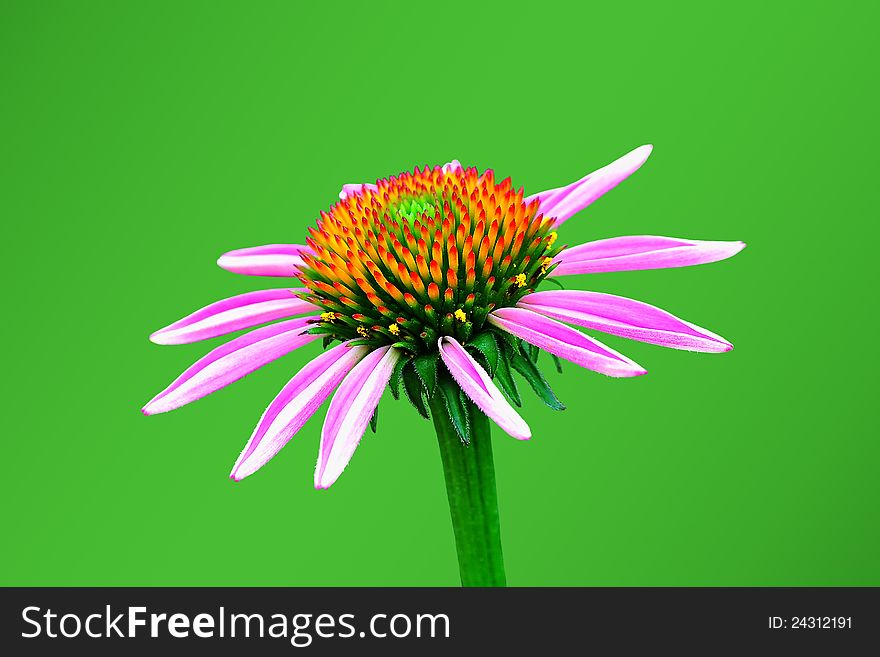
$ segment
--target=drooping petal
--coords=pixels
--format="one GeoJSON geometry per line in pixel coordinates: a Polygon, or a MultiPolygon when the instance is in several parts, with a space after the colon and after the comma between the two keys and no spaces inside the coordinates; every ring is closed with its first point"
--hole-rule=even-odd
{"type": "Polygon", "coordinates": [[[377,184],[367,183],[361,184],[344,184],[339,194],[339,199],[344,200],[350,195],[362,192],[364,187],[365,189],[376,192],[378,188],[377,184]]]}
{"type": "Polygon", "coordinates": [[[368,348],[363,346],[350,346],[347,342],[324,352],[301,369],[286,385],[267,408],[244,449],[238,458],[230,475],[233,480],[239,481],[253,473],[275,456],[281,449],[300,429],[360,359],[368,353],[368,348]]]}
{"type": "Polygon", "coordinates": [[[273,324],[250,332],[214,349],[186,370],[169,386],[150,401],[141,411],[146,415],[152,415],[169,411],[201,398],[241,378],[268,363],[319,337],[303,333],[317,317],[304,317],[273,324]]]}
{"type": "Polygon", "coordinates": [[[359,362],[342,381],[330,404],[323,428],[320,448],[315,474],[315,488],[327,488],[335,482],[349,462],[368,424],[391,375],[395,364],[403,352],[391,347],[382,347],[373,351],[359,362]]]}
{"type": "Polygon", "coordinates": [[[646,370],[631,360],[599,342],[567,326],[533,311],[522,308],[506,307],[494,311],[487,316],[490,323],[530,343],[555,355],[592,370],[614,377],[629,377],[645,374],[646,370]]]}
{"type": "Polygon", "coordinates": [[[496,424],[511,436],[520,440],[528,440],[531,436],[530,428],[507,401],[485,371],[455,339],[445,335],[438,340],[438,346],[442,360],[459,386],[477,406],[485,414],[496,422],[496,424]]]}
{"type": "Polygon", "coordinates": [[[578,274],[671,268],[709,263],[729,258],[745,248],[745,243],[736,241],[703,241],[656,236],[626,236],[595,241],[568,248],[554,258],[554,263],[559,263],[552,275],[578,274]]]}
{"type": "Polygon", "coordinates": [[[539,210],[546,217],[555,217],[557,227],[575,214],[586,207],[634,173],[645,162],[652,150],[652,145],[643,145],[611,163],[568,185],[538,193],[524,199],[527,204],[537,198],[540,202],[539,210]]]}
{"type": "Polygon", "coordinates": [[[533,293],[523,297],[518,306],[561,321],[640,341],[678,349],[705,352],[725,352],[732,349],[732,345],[725,339],[700,327],[680,319],[665,311],[649,304],[619,296],[589,291],[567,290],[552,290],[533,293]]]}
{"type": "Polygon", "coordinates": [[[271,244],[234,250],[222,255],[217,262],[220,267],[234,273],[257,276],[288,277],[293,277],[296,270],[304,265],[300,253],[310,253],[310,249],[306,246],[294,244],[271,244]]]}
{"type": "Polygon", "coordinates": [[[307,313],[313,314],[319,312],[319,308],[298,298],[297,294],[310,292],[305,288],[283,288],[250,292],[225,299],[211,304],[152,334],[149,339],[154,343],[164,345],[185,344],[216,337],[271,321],[307,313]]]}

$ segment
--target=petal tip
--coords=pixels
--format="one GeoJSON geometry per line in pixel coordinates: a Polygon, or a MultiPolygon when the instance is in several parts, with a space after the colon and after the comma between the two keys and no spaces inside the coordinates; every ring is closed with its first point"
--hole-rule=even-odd
{"type": "Polygon", "coordinates": [[[243,458],[240,455],[234,464],[232,469],[229,474],[229,477],[232,481],[239,482],[251,474],[253,472],[247,472],[242,475],[243,466],[247,459],[243,458]]]}
{"type": "Polygon", "coordinates": [[[653,150],[653,144],[645,144],[636,148],[621,158],[617,162],[625,165],[629,172],[628,176],[635,172],[644,164],[651,154],[653,150]]]}
{"type": "Polygon", "coordinates": [[[717,243],[719,247],[719,256],[714,260],[722,260],[730,258],[738,254],[746,248],[747,244],[742,241],[730,241],[726,242],[721,242],[717,243]]]}
{"type": "Polygon", "coordinates": [[[747,245],[744,241],[730,241],[728,242],[720,242],[719,244],[725,252],[725,255],[723,259],[729,258],[739,253],[745,249],[747,245]]]}
{"type": "Polygon", "coordinates": [[[166,329],[161,329],[149,335],[149,341],[155,344],[160,345],[169,345],[174,343],[169,340],[167,334],[166,329]]]}
{"type": "Polygon", "coordinates": [[[324,472],[325,468],[322,466],[320,450],[318,460],[316,464],[314,475],[314,488],[317,490],[323,490],[329,487],[324,483],[324,472]]]}

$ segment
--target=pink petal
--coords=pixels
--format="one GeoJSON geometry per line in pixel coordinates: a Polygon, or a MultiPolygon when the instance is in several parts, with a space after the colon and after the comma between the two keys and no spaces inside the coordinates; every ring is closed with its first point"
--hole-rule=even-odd
{"type": "Polygon", "coordinates": [[[238,482],[253,473],[275,456],[306,422],[360,359],[368,353],[368,348],[363,346],[350,347],[348,343],[343,343],[323,353],[302,368],[279,393],[263,414],[249,441],[236,462],[230,477],[238,482]]]}
{"type": "Polygon", "coordinates": [[[640,341],[678,349],[705,352],[724,352],[732,349],[732,345],[720,336],[678,318],[663,310],[645,303],[623,297],[595,292],[571,290],[553,290],[533,293],[523,297],[518,306],[569,323],[640,341]]]}
{"type": "Polygon", "coordinates": [[[223,335],[239,330],[253,327],[266,322],[306,313],[317,313],[320,309],[313,305],[298,298],[296,294],[309,292],[304,288],[285,288],[251,292],[239,295],[213,303],[152,334],[149,339],[157,344],[169,345],[190,343],[223,335]]]}
{"type": "Polygon", "coordinates": [[[490,323],[526,341],[559,357],[564,358],[589,369],[614,377],[629,377],[645,374],[646,370],[629,359],[599,342],[563,324],[527,309],[506,307],[494,311],[487,317],[490,323]]]}
{"type": "Polygon", "coordinates": [[[441,167],[442,173],[447,173],[451,171],[461,171],[462,167],[461,163],[457,160],[453,160],[445,164],[441,167]]]}
{"type": "Polygon", "coordinates": [[[634,173],[645,162],[652,150],[652,145],[644,145],[603,167],[566,186],[549,190],[528,197],[524,200],[527,203],[537,198],[540,202],[539,210],[546,217],[556,217],[556,227],[575,214],[586,207],[634,173]]]}
{"type": "Polygon", "coordinates": [[[511,436],[520,440],[528,440],[531,436],[530,428],[510,405],[485,371],[455,339],[445,335],[438,340],[438,346],[442,360],[460,387],[483,413],[494,420],[496,424],[511,436]]]}
{"type": "Polygon", "coordinates": [[[149,415],[170,411],[207,395],[241,378],[268,363],[321,336],[317,335],[303,334],[315,317],[304,317],[273,324],[250,332],[214,349],[190,367],[165,389],[150,401],[142,410],[144,414],[149,415]]]}
{"type": "Polygon", "coordinates": [[[339,199],[344,200],[349,196],[355,194],[360,193],[366,189],[374,192],[378,191],[378,186],[371,183],[365,183],[363,184],[344,184],[339,194],[339,199]]]}
{"type": "Polygon", "coordinates": [[[300,256],[302,252],[309,253],[310,249],[305,246],[293,244],[272,244],[262,246],[246,248],[231,251],[224,254],[218,259],[217,264],[222,268],[234,273],[258,276],[293,277],[296,270],[304,265],[300,256]]]}
{"type": "Polygon", "coordinates": [[[745,243],[732,241],[704,241],[654,236],[626,236],[594,241],[566,249],[554,258],[554,263],[560,263],[553,271],[553,275],[580,274],[680,267],[713,262],[729,258],[745,248],[745,243]]]}
{"type": "Polygon", "coordinates": [[[390,347],[382,347],[373,351],[357,364],[342,382],[330,403],[322,432],[321,444],[315,474],[315,488],[327,488],[335,482],[349,462],[367,426],[389,380],[395,364],[402,352],[390,347]]]}

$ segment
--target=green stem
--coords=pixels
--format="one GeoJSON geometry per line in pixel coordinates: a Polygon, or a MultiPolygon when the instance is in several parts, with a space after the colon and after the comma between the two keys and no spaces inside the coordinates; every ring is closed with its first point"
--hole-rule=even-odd
{"type": "Polygon", "coordinates": [[[440,448],[458,558],[462,586],[506,586],[500,535],[500,529],[489,419],[469,402],[470,430],[470,445],[463,444],[453,426],[441,395],[436,393],[429,402],[440,448]]]}

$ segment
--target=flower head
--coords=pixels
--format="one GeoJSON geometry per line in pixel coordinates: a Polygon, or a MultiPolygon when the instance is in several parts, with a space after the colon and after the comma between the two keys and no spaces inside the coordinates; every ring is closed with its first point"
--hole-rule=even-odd
{"type": "MultiPolygon", "coordinates": [[[[716,261],[735,255],[745,244],[649,236],[607,238],[569,248],[557,242],[559,226],[630,175],[649,157],[651,146],[645,146],[570,184],[526,197],[507,179],[496,183],[493,172],[462,167],[457,161],[361,185],[344,185],[338,202],[320,216],[303,245],[277,244],[231,251],[217,260],[221,267],[240,274],[298,278],[304,287],[255,291],[213,303],[151,335],[158,344],[185,344],[280,320],[236,338],[205,355],[144,407],[145,415],[169,411],[214,391],[299,347],[323,337],[325,350],[297,373],[267,408],[230,474],[237,481],[253,473],[275,455],[335,390],[324,424],[315,475],[315,486],[326,489],[343,472],[369,423],[375,425],[375,410],[386,385],[396,398],[403,394],[428,418],[426,400],[441,394],[452,417],[459,416],[466,398],[512,437],[525,440],[532,432],[513,406],[522,404],[512,373],[517,372],[549,407],[563,409],[536,365],[540,350],[616,378],[645,374],[644,368],[571,325],[673,348],[707,352],[726,352],[733,346],[721,337],[646,303],[608,294],[563,289],[537,290],[549,276],[686,266],[716,261]]],[[[463,441],[468,442],[468,422],[453,422],[463,441]]]]}
{"type": "Polygon", "coordinates": [[[483,330],[490,312],[497,308],[512,307],[549,274],[545,263],[562,250],[551,245],[552,219],[539,212],[540,200],[523,201],[523,190],[515,191],[509,178],[496,184],[492,170],[480,174],[476,169],[457,166],[433,167],[399,175],[350,192],[321,217],[310,233],[297,275],[309,292],[300,297],[334,316],[333,322],[320,321],[312,331],[374,348],[389,345],[413,355],[438,351],[437,339],[447,334],[464,343],[483,330]]]}

